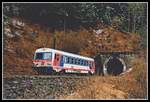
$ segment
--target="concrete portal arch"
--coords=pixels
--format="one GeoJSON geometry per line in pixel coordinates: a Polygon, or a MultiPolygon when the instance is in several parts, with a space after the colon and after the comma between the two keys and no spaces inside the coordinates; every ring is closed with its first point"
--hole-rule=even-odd
{"type": "Polygon", "coordinates": [[[124,72],[124,70],[125,72],[127,68],[125,63],[123,59],[119,57],[114,56],[116,57],[110,56],[109,58],[104,61],[103,66],[103,71],[104,75],[113,74],[114,75],[118,75],[124,72]]]}

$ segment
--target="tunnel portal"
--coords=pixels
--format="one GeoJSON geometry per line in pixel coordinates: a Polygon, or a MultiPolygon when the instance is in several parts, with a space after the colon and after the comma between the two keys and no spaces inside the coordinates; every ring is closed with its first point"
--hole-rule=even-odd
{"type": "Polygon", "coordinates": [[[116,57],[111,57],[107,59],[106,60],[103,65],[103,69],[104,75],[108,74],[109,75],[115,75],[115,76],[120,74],[124,72],[126,70],[126,66],[124,60],[120,59],[122,58],[116,57]]]}

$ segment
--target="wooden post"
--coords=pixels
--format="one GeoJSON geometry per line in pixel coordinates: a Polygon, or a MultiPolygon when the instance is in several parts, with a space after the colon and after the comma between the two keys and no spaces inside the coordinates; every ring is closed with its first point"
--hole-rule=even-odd
{"type": "Polygon", "coordinates": [[[53,36],[52,43],[52,48],[55,49],[56,47],[56,41],[55,32],[54,34],[55,31],[53,27],[52,29],[52,33],[53,31],[52,36],[53,36]]]}
{"type": "Polygon", "coordinates": [[[56,47],[56,38],[54,33],[53,40],[53,49],[57,48],[56,47]]]}

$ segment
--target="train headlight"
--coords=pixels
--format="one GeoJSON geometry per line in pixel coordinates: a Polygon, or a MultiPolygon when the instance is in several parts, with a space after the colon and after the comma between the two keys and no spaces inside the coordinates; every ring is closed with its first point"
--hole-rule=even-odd
{"type": "Polygon", "coordinates": [[[51,63],[47,63],[47,65],[51,65],[51,63]]]}

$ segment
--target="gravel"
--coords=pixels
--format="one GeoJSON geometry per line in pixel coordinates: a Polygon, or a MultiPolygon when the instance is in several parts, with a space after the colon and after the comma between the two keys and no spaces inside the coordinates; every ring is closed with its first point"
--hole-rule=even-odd
{"type": "Polygon", "coordinates": [[[16,77],[7,78],[3,78],[3,98],[6,99],[57,99],[59,96],[64,95],[70,94],[74,92],[76,89],[76,87],[77,83],[82,82],[83,78],[67,77],[49,77],[31,76],[14,76],[16,77]]]}

